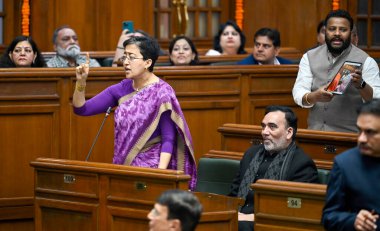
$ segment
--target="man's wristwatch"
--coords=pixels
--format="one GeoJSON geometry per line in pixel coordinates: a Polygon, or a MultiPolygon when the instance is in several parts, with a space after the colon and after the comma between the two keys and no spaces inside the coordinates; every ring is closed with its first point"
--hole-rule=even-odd
{"type": "Polygon", "coordinates": [[[365,85],[366,87],[366,83],[362,78],[362,80],[359,87],[356,88],[358,89],[364,89],[365,85]]]}

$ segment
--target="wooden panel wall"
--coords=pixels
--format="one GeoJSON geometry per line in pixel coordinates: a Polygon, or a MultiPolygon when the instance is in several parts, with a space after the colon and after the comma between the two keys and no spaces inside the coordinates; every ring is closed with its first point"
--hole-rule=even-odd
{"type": "Polygon", "coordinates": [[[253,46],[253,37],[256,31],[263,27],[277,28],[280,32],[281,36],[281,46],[286,47],[294,47],[302,51],[304,51],[312,47],[316,44],[316,31],[318,24],[327,14],[331,9],[331,0],[310,0],[306,1],[302,0],[289,0],[285,1],[277,0],[252,0],[248,1],[244,1],[244,31],[247,37],[247,46],[253,46]]]}
{"type": "MultiPolygon", "coordinates": [[[[154,0],[142,0],[138,1],[132,0],[86,0],[82,1],[68,0],[32,0],[31,5],[31,34],[43,51],[53,51],[51,39],[54,29],[61,25],[67,24],[74,28],[78,34],[82,50],[96,51],[107,50],[114,50],[121,31],[121,23],[125,20],[133,20],[137,29],[142,29],[154,35],[154,0]]],[[[282,34],[282,47],[294,47],[302,51],[315,45],[317,24],[328,12],[331,8],[331,0],[290,0],[286,1],[280,0],[251,0],[244,2],[244,22],[243,29],[247,37],[247,47],[252,47],[254,34],[257,29],[265,26],[278,28],[282,34]]],[[[4,25],[5,45],[9,43],[13,38],[21,33],[21,24],[20,15],[21,1],[5,1],[6,14],[4,25]]],[[[234,19],[233,11],[234,1],[230,1],[222,6],[222,11],[231,9],[230,19],[234,19]]],[[[199,41],[198,48],[211,48],[206,44],[211,44],[211,40],[207,43],[199,41]]],[[[162,47],[168,47],[165,43],[162,47]]],[[[224,22],[225,18],[220,19],[224,22]]],[[[346,5],[342,3],[343,8],[346,5]]]]}
{"type": "MultiPolygon", "coordinates": [[[[21,9],[21,4],[16,4],[16,2],[14,1],[3,1],[4,6],[3,4],[4,9],[3,10],[5,14],[3,24],[4,25],[3,30],[3,39],[4,45],[6,45],[10,43],[10,41],[12,41],[14,37],[20,34],[21,34],[21,19],[20,15],[21,9]]],[[[2,54],[2,49],[1,52],[2,54]]]]}
{"type": "MultiPolygon", "coordinates": [[[[31,14],[30,18],[31,26],[30,31],[42,51],[54,51],[51,39],[54,29],[65,24],[69,25],[77,31],[82,50],[91,51],[109,51],[114,50],[121,32],[121,25],[123,20],[130,20],[134,21],[136,29],[142,29],[153,35],[155,27],[154,13],[154,0],[142,0],[138,1],[132,0],[86,0],[82,1],[68,0],[31,0],[31,14]]],[[[293,47],[302,52],[314,46],[316,42],[316,29],[320,20],[324,19],[326,15],[331,9],[331,0],[290,0],[286,1],[280,0],[246,0],[244,4],[244,15],[243,30],[247,38],[246,47],[251,48],[253,44],[253,35],[260,27],[271,27],[278,28],[281,33],[282,47],[293,47]]],[[[21,0],[4,1],[4,45],[9,44],[12,39],[21,33],[21,0]]],[[[225,22],[227,18],[234,19],[234,1],[223,0],[221,11],[230,13],[222,14],[220,21],[225,22]]],[[[349,10],[354,19],[356,18],[356,0],[340,0],[340,8],[349,10]]],[[[195,39],[198,48],[209,49],[212,43],[212,38],[207,39],[195,39]]],[[[369,48],[368,52],[374,57],[380,57],[379,50],[369,48]]],[[[167,40],[162,40],[161,46],[167,48],[167,40]]],[[[0,45],[1,54],[4,48],[0,45]]]]}
{"type": "Polygon", "coordinates": [[[69,25],[77,32],[82,50],[88,50],[93,51],[98,50],[114,50],[117,44],[122,28],[122,21],[127,20],[133,20],[136,29],[142,29],[152,34],[154,27],[153,20],[154,12],[153,14],[154,1],[148,0],[135,1],[133,0],[125,0],[121,1],[115,0],[110,0],[106,1],[100,0],[86,0],[82,1],[70,0],[33,0],[31,7],[31,34],[38,44],[42,51],[52,51],[53,49],[51,38],[55,29],[62,25],[69,25]]]}

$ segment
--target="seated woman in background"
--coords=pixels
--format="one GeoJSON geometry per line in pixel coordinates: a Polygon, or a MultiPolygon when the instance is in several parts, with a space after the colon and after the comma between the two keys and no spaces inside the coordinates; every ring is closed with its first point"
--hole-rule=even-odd
{"type": "Polygon", "coordinates": [[[177,36],[170,42],[169,47],[169,57],[171,65],[175,66],[186,65],[195,65],[199,63],[198,52],[193,42],[188,37],[184,36],[177,36]]]}
{"type": "Polygon", "coordinates": [[[236,23],[230,20],[229,19],[226,23],[221,25],[218,33],[214,38],[214,49],[209,50],[206,54],[206,56],[219,55],[227,55],[246,54],[245,47],[245,41],[246,39],[244,34],[236,23]]]}
{"type": "Polygon", "coordinates": [[[43,57],[40,52],[36,44],[31,37],[25,36],[18,36],[13,40],[4,53],[0,59],[0,68],[25,67],[47,67],[43,57]]]}

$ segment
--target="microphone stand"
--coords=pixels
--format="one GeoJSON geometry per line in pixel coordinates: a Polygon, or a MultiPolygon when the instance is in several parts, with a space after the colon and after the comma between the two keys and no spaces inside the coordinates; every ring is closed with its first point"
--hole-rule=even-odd
{"type": "Polygon", "coordinates": [[[110,107],[109,106],[106,112],[105,116],[98,131],[96,136],[89,151],[85,160],[85,161],[89,161],[88,160],[91,154],[95,144],[97,141],[99,135],[104,125],[106,118],[110,115],[111,111],[112,108],[110,107]]]}

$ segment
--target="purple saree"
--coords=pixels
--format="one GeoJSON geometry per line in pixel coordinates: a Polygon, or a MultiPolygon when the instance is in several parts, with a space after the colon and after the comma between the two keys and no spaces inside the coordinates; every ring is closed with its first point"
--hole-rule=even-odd
{"type": "Polygon", "coordinates": [[[189,188],[194,191],[196,182],[196,166],[193,154],[192,138],[174,91],[171,86],[161,80],[157,83],[155,83],[137,92],[133,92],[124,96],[119,99],[119,105],[115,112],[115,146],[113,163],[118,164],[146,167],[157,168],[159,163],[161,148],[161,136],[152,137],[159,126],[161,116],[166,112],[175,126],[175,142],[169,164],[167,169],[181,170],[190,175],[191,179],[189,183],[189,188]]]}

